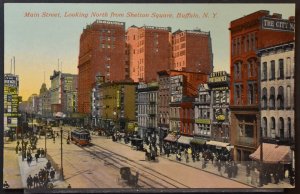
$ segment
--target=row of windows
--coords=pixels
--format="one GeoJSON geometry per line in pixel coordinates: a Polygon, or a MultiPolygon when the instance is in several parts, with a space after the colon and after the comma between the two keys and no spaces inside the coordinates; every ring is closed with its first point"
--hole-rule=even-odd
{"type": "MultiPolygon", "coordinates": [[[[254,59],[250,59],[249,61],[248,59],[247,66],[247,73],[248,73],[247,75],[249,78],[254,77],[258,76],[257,75],[257,65],[254,59]]],[[[242,63],[243,62],[239,61],[234,64],[234,78],[237,80],[241,79],[243,75],[242,74],[243,70],[242,72],[242,63]]]]}
{"type": "Polygon", "coordinates": [[[241,37],[239,37],[232,39],[232,55],[238,55],[242,53],[243,52],[255,51],[256,50],[257,38],[255,33],[250,33],[241,37]]]}
{"type": "Polygon", "coordinates": [[[175,68],[185,66],[185,61],[183,59],[182,63],[181,61],[179,62],[177,62],[173,65],[175,65],[175,68]]]}
{"type": "Polygon", "coordinates": [[[262,68],[261,79],[263,80],[267,80],[269,77],[269,80],[273,80],[277,77],[277,79],[291,78],[290,77],[294,75],[293,71],[290,57],[287,57],[285,61],[283,60],[285,59],[279,59],[277,63],[276,64],[275,60],[270,61],[269,70],[268,67],[268,62],[263,62],[262,64],[262,68]],[[276,67],[277,65],[277,69],[276,67]],[[285,69],[284,67],[285,65],[285,69]],[[268,73],[269,71],[269,75],[268,73]],[[276,75],[277,73],[277,76],[276,75]]]}
{"type": "Polygon", "coordinates": [[[291,134],[292,128],[292,122],[290,117],[288,117],[286,121],[281,117],[276,121],[275,117],[271,117],[268,124],[268,119],[265,117],[263,117],[262,120],[262,124],[263,136],[266,137],[270,137],[275,138],[276,136],[280,138],[291,138],[292,136],[292,132],[291,134]],[[286,122],[286,127],[285,125],[286,122]]]}
{"type": "MultiPolygon", "coordinates": [[[[249,82],[247,88],[247,104],[256,104],[257,102],[257,85],[258,84],[249,82]]],[[[242,84],[235,84],[234,89],[234,104],[242,104],[243,102],[242,103],[243,98],[244,88],[242,84]]]]}
{"type": "Polygon", "coordinates": [[[267,109],[268,107],[268,100],[269,102],[269,108],[271,109],[275,109],[277,106],[277,110],[278,109],[290,108],[291,106],[292,98],[291,87],[289,86],[286,87],[286,100],[285,97],[284,92],[284,88],[283,86],[279,86],[277,90],[277,96],[275,92],[276,92],[274,87],[271,87],[269,92],[270,94],[268,97],[268,93],[267,88],[264,87],[262,91],[262,98],[261,105],[262,109],[267,109]],[[276,107],[275,105],[275,101],[277,101],[276,107]]]}

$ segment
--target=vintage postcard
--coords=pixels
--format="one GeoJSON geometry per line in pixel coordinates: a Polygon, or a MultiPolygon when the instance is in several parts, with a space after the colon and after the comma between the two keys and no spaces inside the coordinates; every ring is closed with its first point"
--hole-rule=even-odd
{"type": "Polygon", "coordinates": [[[208,189],[215,188],[258,189],[279,189],[295,187],[295,103],[294,95],[295,77],[295,4],[203,4],[141,4],[36,3],[4,3],[4,128],[3,185],[4,189],[25,189],[29,192],[62,189],[70,190],[79,189],[167,189],[208,189]]]}

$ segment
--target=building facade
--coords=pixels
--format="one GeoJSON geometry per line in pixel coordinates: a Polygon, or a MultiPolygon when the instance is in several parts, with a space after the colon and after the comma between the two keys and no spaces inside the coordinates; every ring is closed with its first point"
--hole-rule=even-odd
{"type": "Polygon", "coordinates": [[[172,65],[172,69],[181,71],[198,72],[209,74],[213,71],[213,57],[211,39],[210,32],[204,32],[200,30],[186,30],[184,31],[178,30],[172,34],[172,58],[173,60],[172,65]]]}
{"type": "Polygon", "coordinates": [[[105,81],[118,81],[126,79],[125,78],[125,23],[112,21],[97,20],[91,24],[86,26],[82,33],[80,37],[80,46],[78,68],[78,112],[88,114],[91,112],[91,95],[92,89],[95,83],[95,79],[96,75],[100,73],[105,76],[105,81]]]}
{"type": "Polygon", "coordinates": [[[8,131],[10,137],[12,138],[15,133],[16,135],[18,126],[19,108],[19,76],[14,74],[4,74],[4,131],[8,131]]]}
{"type": "Polygon", "coordinates": [[[99,85],[99,97],[100,123],[100,127],[109,130],[117,130],[124,131],[128,129],[128,125],[136,121],[136,103],[135,105],[136,99],[136,91],[137,83],[129,82],[108,82],[106,83],[104,82],[99,85]]]}
{"type": "Polygon", "coordinates": [[[215,72],[210,74],[208,82],[208,85],[210,89],[211,103],[211,138],[209,139],[216,141],[229,143],[230,142],[229,138],[230,136],[229,132],[231,131],[229,130],[230,124],[230,114],[229,105],[230,95],[229,84],[230,80],[229,75],[228,73],[224,71],[219,71],[221,72],[215,72]]]}
{"type": "Polygon", "coordinates": [[[157,71],[169,69],[170,65],[171,49],[171,44],[170,40],[171,34],[171,28],[169,27],[141,26],[141,27],[132,26],[127,29],[126,36],[126,40],[129,53],[130,72],[130,76],[133,81],[138,82],[140,81],[147,82],[155,81],[157,77],[157,71]]]}
{"type": "Polygon", "coordinates": [[[295,143],[295,122],[294,91],[295,61],[294,42],[289,42],[277,45],[261,49],[257,52],[261,60],[261,66],[260,70],[261,74],[261,125],[262,138],[270,143],[290,146],[295,143]]]}
{"type": "Polygon", "coordinates": [[[194,105],[195,125],[194,132],[194,136],[196,136],[205,139],[210,139],[211,133],[211,124],[212,120],[211,115],[212,115],[211,98],[211,93],[209,88],[207,84],[200,84],[198,88],[199,92],[199,96],[195,100],[194,105]]]}
{"type": "Polygon", "coordinates": [[[77,75],[65,73],[61,73],[60,71],[54,71],[52,76],[50,76],[51,84],[50,91],[51,95],[51,111],[54,115],[59,112],[61,112],[65,114],[66,115],[76,111],[76,104],[77,82],[77,75]]]}
{"type": "Polygon", "coordinates": [[[249,155],[256,150],[259,144],[260,134],[260,120],[261,122],[259,111],[260,98],[259,93],[259,59],[256,53],[258,49],[282,43],[293,40],[294,32],[284,29],[272,29],[272,26],[267,26],[271,23],[278,22],[283,22],[287,23],[289,27],[292,27],[291,23],[292,17],[290,21],[281,19],[281,14],[276,14],[270,15],[269,11],[261,10],[256,12],[235,20],[230,23],[231,58],[230,72],[231,70],[230,89],[231,128],[230,135],[231,142],[234,146],[234,160],[239,161],[249,160],[249,155]]]}
{"type": "Polygon", "coordinates": [[[194,133],[194,107],[193,103],[195,98],[198,94],[198,85],[202,83],[206,83],[208,78],[206,74],[191,72],[175,71],[171,71],[170,74],[170,115],[169,119],[170,125],[170,132],[174,134],[181,135],[179,139],[178,138],[178,143],[186,145],[189,145],[191,139],[194,133]]]}
{"type": "Polygon", "coordinates": [[[138,94],[138,113],[137,117],[140,137],[147,139],[151,136],[155,136],[159,134],[158,127],[158,121],[158,89],[159,87],[158,82],[153,82],[146,84],[144,83],[140,83],[137,90],[138,94]]]}

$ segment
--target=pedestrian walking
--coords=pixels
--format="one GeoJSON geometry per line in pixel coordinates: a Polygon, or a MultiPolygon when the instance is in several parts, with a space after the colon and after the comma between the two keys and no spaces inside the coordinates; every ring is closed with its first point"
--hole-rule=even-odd
{"type": "Polygon", "coordinates": [[[3,189],[4,188],[8,189],[10,187],[8,183],[7,182],[6,180],[3,185],[3,189]]]}
{"type": "Polygon", "coordinates": [[[30,174],[27,179],[27,187],[30,188],[32,187],[32,184],[33,180],[30,174]]]}
{"type": "Polygon", "coordinates": [[[71,189],[71,185],[69,184],[67,188],[70,189],[71,189]]]}
{"type": "Polygon", "coordinates": [[[44,156],[45,158],[45,152],[43,148],[42,148],[40,152],[43,158],[44,156]]]}
{"type": "Polygon", "coordinates": [[[50,172],[50,176],[52,180],[54,179],[55,175],[55,170],[52,168],[50,172]]]}
{"type": "Polygon", "coordinates": [[[38,157],[39,156],[40,158],[41,151],[39,147],[37,150],[38,157]]]}
{"type": "Polygon", "coordinates": [[[53,143],[55,143],[55,136],[53,136],[53,143]]]}
{"type": "Polygon", "coordinates": [[[35,154],[36,162],[37,164],[38,162],[39,154],[37,153],[35,154]]]}
{"type": "Polygon", "coordinates": [[[27,159],[26,158],[28,166],[30,166],[30,158],[28,156],[27,159]]]}
{"type": "Polygon", "coordinates": [[[46,169],[48,169],[48,171],[51,167],[51,163],[49,159],[48,162],[46,164],[46,169]]]}
{"type": "Polygon", "coordinates": [[[34,188],[37,188],[39,185],[39,181],[38,176],[36,173],[35,176],[33,178],[34,188]]]}
{"type": "Polygon", "coordinates": [[[15,149],[16,153],[17,155],[18,153],[18,149],[19,151],[18,144],[15,149]]]}

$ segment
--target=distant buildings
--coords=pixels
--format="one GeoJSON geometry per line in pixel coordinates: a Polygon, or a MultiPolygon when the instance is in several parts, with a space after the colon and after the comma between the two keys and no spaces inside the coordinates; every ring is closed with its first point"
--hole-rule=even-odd
{"type": "Polygon", "coordinates": [[[50,76],[51,84],[50,90],[51,94],[51,111],[53,114],[62,113],[67,116],[67,114],[70,114],[76,112],[77,106],[76,102],[77,94],[77,75],[75,75],[67,73],[62,73],[59,71],[54,71],[52,76],[50,76]]]}

